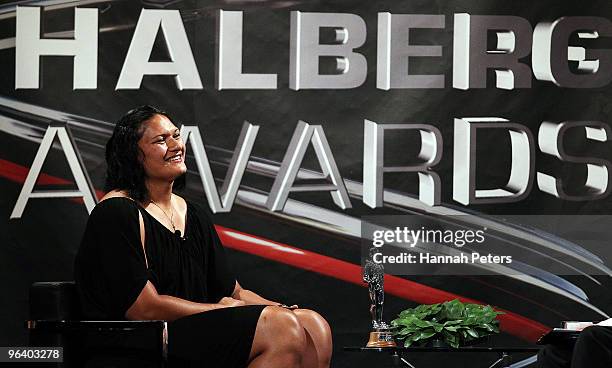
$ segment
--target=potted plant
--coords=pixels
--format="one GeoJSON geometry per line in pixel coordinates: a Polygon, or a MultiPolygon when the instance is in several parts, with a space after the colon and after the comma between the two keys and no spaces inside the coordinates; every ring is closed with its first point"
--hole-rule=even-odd
{"type": "Polygon", "coordinates": [[[435,342],[445,344],[456,348],[467,345],[471,342],[499,332],[499,322],[496,317],[504,312],[495,311],[490,305],[468,304],[456,300],[430,305],[422,305],[402,311],[397,318],[391,322],[394,335],[397,340],[404,340],[404,347],[415,346],[424,346],[435,342]]]}

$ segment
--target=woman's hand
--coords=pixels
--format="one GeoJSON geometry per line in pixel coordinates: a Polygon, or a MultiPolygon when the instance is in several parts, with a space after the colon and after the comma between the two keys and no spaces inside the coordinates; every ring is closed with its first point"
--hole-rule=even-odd
{"type": "Polygon", "coordinates": [[[224,297],[217,303],[228,307],[232,307],[243,306],[247,304],[244,301],[235,299],[230,297],[224,297]]]}

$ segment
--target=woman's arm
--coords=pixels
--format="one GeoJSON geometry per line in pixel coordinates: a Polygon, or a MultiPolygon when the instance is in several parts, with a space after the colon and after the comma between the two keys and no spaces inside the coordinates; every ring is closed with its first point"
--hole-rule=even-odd
{"type": "MultiPolygon", "coordinates": [[[[232,298],[242,301],[247,305],[251,304],[256,305],[264,305],[285,306],[284,304],[266,299],[255,293],[249,290],[242,288],[240,284],[236,281],[235,289],[232,295],[232,298]]],[[[289,308],[297,308],[297,306],[295,305],[289,308]]]]}
{"type": "Polygon", "coordinates": [[[145,286],[134,303],[130,307],[126,312],[125,317],[130,320],[165,320],[172,321],[185,316],[216,309],[244,305],[245,302],[231,298],[223,298],[217,303],[198,303],[175,297],[166,295],[159,295],[153,284],[148,280],[145,286]]]}

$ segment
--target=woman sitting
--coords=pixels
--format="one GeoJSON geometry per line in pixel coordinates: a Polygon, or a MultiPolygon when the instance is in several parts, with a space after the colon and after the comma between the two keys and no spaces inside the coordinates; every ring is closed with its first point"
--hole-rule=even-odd
{"type": "Polygon", "coordinates": [[[107,175],[105,188],[108,192],[91,213],[75,262],[75,278],[86,317],[90,319],[168,320],[169,364],[208,367],[305,367],[320,368],[329,367],[332,349],[331,333],[328,323],[316,312],[295,306],[287,307],[242,288],[233,275],[217,233],[204,208],[173,193],[177,186],[184,185],[185,163],[185,147],[178,129],[168,114],[150,106],[143,106],[130,111],[118,122],[106,147],[107,175]]]}

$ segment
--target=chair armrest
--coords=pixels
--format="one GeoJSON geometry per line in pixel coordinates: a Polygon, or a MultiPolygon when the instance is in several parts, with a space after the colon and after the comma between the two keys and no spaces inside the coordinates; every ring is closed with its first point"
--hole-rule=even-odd
{"type": "Polygon", "coordinates": [[[137,321],[91,321],[69,320],[26,320],[26,328],[29,330],[34,330],[52,332],[65,332],[70,331],[74,332],[93,331],[129,331],[147,329],[154,329],[160,331],[161,358],[166,363],[168,356],[168,322],[163,320],[137,321]]]}
{"type": "Polygon", "coordinates": [[[102,330],[123,330],[128,331],[136,329],[151,328],[156,328],[162,330],[167,327],[167,322],[162,320],[140,321],[91,321],[69,320],[27,320],[26,325],[27,329],[31,330],[35,329],[54,330],[89,330],[93,329],[102,330]]]}

